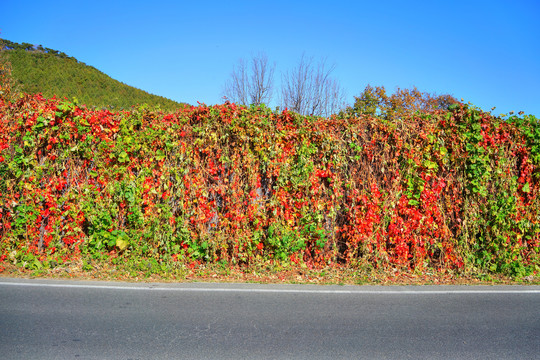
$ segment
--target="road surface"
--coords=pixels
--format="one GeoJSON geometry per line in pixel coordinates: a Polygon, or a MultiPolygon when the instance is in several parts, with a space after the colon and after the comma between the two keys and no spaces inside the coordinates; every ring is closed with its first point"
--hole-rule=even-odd
{"type": "Polygon", "coordinates": [[[36,280],[0,278],[0,358],[5,359],[351,359],[540,359],[540,286],[420,286],[398,287],[225,284],[162,284],[36,280]]]}

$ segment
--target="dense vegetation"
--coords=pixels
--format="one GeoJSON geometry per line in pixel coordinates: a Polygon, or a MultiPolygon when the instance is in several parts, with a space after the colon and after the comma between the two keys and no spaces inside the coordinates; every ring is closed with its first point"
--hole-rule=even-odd
{"type": "Polygon", "coordinates": [[[540,121],[532,115],[500,118],[446,96],[431,96],[412,90],[401,90],[389,97],[382,88],[367,88],[345,112],[328,118],[303,116],[289,111],[275,112],[262,105],[249,107],[232,104],[180,108],[172,113],[142,105],[128,110],[95,109],[54,97],[18,93],[5,58],[0,60],[0,270],[9,263],[29,269],[49,269],[75,262],[110,264],[130,264],[135,271],[177,271],[207,264],[245,269],[276,263],[303,269],[333,268],[406,273],[501,274],[517,278],[540,273],[540,121]]]}
{"type": "Polygon", "coordinates": [[[448,110],[411,113],[393,121],[370,116],[321,118],[306,117],[285,111],[277,113],[266,108],[229,105],[188,107],[169,114],[141,107],[128,111],[93,110],[65,101],[30,95],[12,100],[4,98],[0,103],[0,260],[31,268],[50,267],[80,258],[137,260],[135,264],[155,264],[162,269],[190,267],[205,263],[234,264],[245,267],[270,261],[314,268],[337,265],[359,268],[486,273],[500,273],[519,277],[538,272],[540,261],[540,123],[534,116],[514,117],[503,120],[466,104],[452,104],[448,110]]]}
{"type": "Polygon", "coordinates": [[[56,96],[60,98],[76,99],[80,103],[90,107],[122,109],[126,109],[139,104],[147,104],[152,107],[158,106],[165,111],[172,111],[184,105],[163,97],[154,95],[122,83],[114,79],[94,68],[76,60],[59,51],[25,43],[19,44],[6,40],[0,40],[0,46],[2,54],[12,65],[12,74],[21,91],[32,94],[42,93],[46,97],[56,96]]]}

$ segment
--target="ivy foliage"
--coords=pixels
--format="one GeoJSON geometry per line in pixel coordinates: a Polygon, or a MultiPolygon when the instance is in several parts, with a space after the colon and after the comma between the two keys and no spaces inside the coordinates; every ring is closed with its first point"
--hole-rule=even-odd
{"type": "Polygon", "coordinates": [[[247,265],[271,261],[297,263],[312,267],[340,264],[354,268],[363,264],[385,269],[445,269],[524,276],[540,270],[540,169],[538,161],[539,121],[533,116],[513,117],[505,121],[466,104],[455,104],[445,110],[407,112],[397,121],[374,116],[306,117],[288,111],[276,112],[264,107],[229,105],[186,107],[169,114],[143,105],[128,111],[97,110],[54,98],[47,99],[40,95],[27,95],[13,99],[0,99],[0,261],[20,262],[39,268],[41,259],[59,254],[66,260],[85,254],[98,258],[113,253],[148,259],[158,265],[168,261],[184,264],[211,263],[247,265]]]}

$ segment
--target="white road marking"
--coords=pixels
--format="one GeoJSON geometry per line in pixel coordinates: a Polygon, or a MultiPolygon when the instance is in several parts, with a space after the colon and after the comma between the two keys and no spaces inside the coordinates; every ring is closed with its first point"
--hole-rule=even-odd
{"type": "Polygon", "coordinates": [[[235,293],[277,293],[300,294],[361,294],[400,295],[434,295],[457,294],[540,294],[540,288],[536,289],[517,289],[513,288],[507,289],[449,289],[439,290],[429,289],[407,290],[363,289],[346,290],[324,289],[286,289],[282,288],[278,289],[264,288],[242,288],[234,287],[228,288],[196,287],[167,287],[150,285],[133,286],[127,285],[123,286],[109,285],[75,284],[42,283],[28,282],[0,282],[0,286],[38,287],[61,288],[88,289],[121,290],[152,291],[194,292],[212,292],[235,293]]]}

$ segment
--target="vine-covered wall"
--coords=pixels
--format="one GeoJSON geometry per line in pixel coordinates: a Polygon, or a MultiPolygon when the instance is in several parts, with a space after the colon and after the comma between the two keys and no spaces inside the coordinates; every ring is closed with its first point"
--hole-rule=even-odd
{"type": "Polygon", "coordinates": [[[352,267],[367,263],[378,268],[424,269],[428,268],[477,269],[519,276],[538,270],[540,243],[540,123],[534,116],[499,118],[464,104],[452,105],[448,111],[412,114],[391,121],[369,116],[320,118],[306,117],[285,111],[278,113],[264,107],[243,108],[233,104],[187,108],[168,114],[141,107],[128,111],[117,112],[89,110],[65,101],[28,95],[13,102],[0,102],[0,256],[2,261],[37,261],[57,253],[68,259],[82,253],[101,254],[113,250],[128,256],[142,256],[194,264],[205,262],[225,262],[243,265],[272,260],[317,266],[338,263],[352,267]]]}

